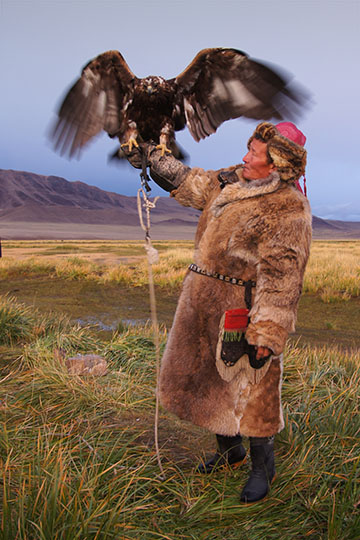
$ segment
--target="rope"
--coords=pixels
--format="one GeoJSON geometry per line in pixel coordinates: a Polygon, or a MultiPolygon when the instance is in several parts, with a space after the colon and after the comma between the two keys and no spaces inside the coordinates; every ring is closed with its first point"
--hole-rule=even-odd
{"type": "Polygon", "coordinates": [[[158,440],[159,403],[159,397],[158,386],[160,370],[160,349],[159,328],[157,314],[154,282],[152,269],[152,265],[158,261],[158,251],[152,245],[150,235],[150,211],[154,208],[159,197],[155,197],[154,201],[150,201],[147,194],[150,190],[146,181],[146,176],[140,175],[142,187],[138,190],[137,197],[137,206],[141,228],[145,231],[145,239],[146,243],[144,247],[147,253],[149,285],[151,315],[154,337],[156,360],[156,373],[157,377],[154,434],[156,454],[157,460],[163,481],[165,476],[161,461],[158,440]],[[142,208],[142,198],[146,217],[146,222],[144,223],[142,208]]]}

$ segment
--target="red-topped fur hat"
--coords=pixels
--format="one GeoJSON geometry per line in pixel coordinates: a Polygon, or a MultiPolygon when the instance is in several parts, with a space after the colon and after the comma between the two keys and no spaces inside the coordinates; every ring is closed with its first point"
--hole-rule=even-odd
{"type": "Polygon", "coordinates": [[[276,126],[268,122],[262,122],[256,127],[255,131],[248,141],[248,147],[254,138],[258,139],[266,143],[269,157],[276,167],[283,181],[293,182],[301,189],[298,183],[299,178],[305,174],[305,170],[307,153],[303,146],[306,140],[305,135],[293,124],[289,122],[285,122],[281,123],[276,126]]]}

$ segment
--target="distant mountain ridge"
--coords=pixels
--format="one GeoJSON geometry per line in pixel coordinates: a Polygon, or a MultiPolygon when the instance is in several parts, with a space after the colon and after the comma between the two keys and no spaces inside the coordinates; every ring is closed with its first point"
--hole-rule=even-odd
{"type": "MultiPolygon", "coordinates": [[[[0,221],[71,223],[139,225],[136,196],[131,197],[103,190],[97,187],[78,181],[71,182],[63,178],[54,176],[45,176],[22,171],[4,170],[0,169],[0,221]]],[[[196,225],[200,213],[196,210],[182,207],[175,200],[168,197],[161,197],[152,212],[153,222],[179,220],[189,225],[196,225]]]]}
{"type": "MultiPolygon", "coordinates": [[[[139,226],[139,222],[136,197],[131,197],[103,190],[80,181],[71,182],[61,177],[53,176],[46,176],[23,171],[5,170],[0,169],[0,222],[13,223],[20,222],[43,223],[86,224],[139,226]]],[[[172,198],[166,196],[159,198],[155,208],[152,212],[152,223],[161,223],[171,228],[182,226],[196,227],[200,212],[180,205],[172,198]]],[[[360,238],[360,222],[350,222],[331,220],[326,220],[313,216],[313,230],[314,238],[360,238]]]]}
{"type": "Polygon", "coordinates": [[[2,211],[21,206],[31,203],[43,206],[53,206],[55,205],[77,207],[89,209],[95,209],[111,207],[118,207],[122,208],[126,206],[123,196],[102,190],[98,188],[79,181],[71,182],[63,178],[55,176],[44,176],[33,173],[19,171],[5,170],[0,170],[0,211],[2,211]]]}

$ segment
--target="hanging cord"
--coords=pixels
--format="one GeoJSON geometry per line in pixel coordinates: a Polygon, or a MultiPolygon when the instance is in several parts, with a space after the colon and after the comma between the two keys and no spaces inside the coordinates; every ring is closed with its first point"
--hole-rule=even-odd
{"type": "Polygon", "coordinates": [[[145,233],[145,249],[147,253],[149,285],[151,316],[153,329],[156,357],[156,399],[155,416],[154,433],[156,454],[159,467],[161,474],[161,479],[164,480],[165,476],[161,461],[158,440],[159,401],[158,388],[160,369],[160,349],[159,328],[157,316],[155,292],[152,265],[157,262],[159,258],[158,251],[152,246],[150,234],[150,211],[154,208],[159,197],[155,197],[153,201],[149,201],[148,194],[151,190],[147,181],[149,180],[146,169],[143,165],[142,173],[140,174],[141,184],[142,187],[138,190],[137,197],[137,204],[140,224],[145,233]],[[145,210],[146,223],[144,223],[141,200],[143,199],[143,206],[145,210]]]}

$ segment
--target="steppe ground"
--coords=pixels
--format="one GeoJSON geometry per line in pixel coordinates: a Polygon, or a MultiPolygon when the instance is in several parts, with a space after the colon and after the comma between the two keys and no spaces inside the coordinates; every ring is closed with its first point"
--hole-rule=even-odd
{"type": "MultiPolygon", "coordinates": [[[[235,470],[228,468],[208,476],[195,472],[195,464],[214,451],[214,435],[160,410],[158,434],[164,477],[160,473],[154,445],[156,354],[153,331],[147,322],[150,317],[147,268],[143,237],[136,241],[84,240],[3,241],[0,265],[0,540],[277,540],[360,540],[360,410],[359,406],[360,292],[360,241],[314,241],[305,279],[304,292],[300,302],[297,334],[290,339],[285,354],[283,394],[285,428],[276,438],[277,477],[267,498],[254,505],[239,504],[239,493],[248,476],[249,462],[235,470]],[[90,353],[100,354],[108,362],[108,373],[101,377],[81,377],[67,372],[63,357],[90,353]]],[[[160,331],[160,352],[164,348],[187,265],[192,261],[193,242],[187,240],[167,241],[153,241],[161,260],[153,266],[160,331]]]]}
{"type": "MultiPolygon", "coordinates": [[[[24,264],[31,259],[30,268],[16,276],[16,269],[11,278],[0,281],[0,294],[12,294],[20,301],[43,310],[67,314],[75,321],[98,324],[100,328],[114,329],[117,325],[127,321],[143,323],[150,318],[143,231],[139,228],[140,240],[54,240],[2,241],[2,265],[24,264]],[[51,267],[61,264],[76,265],[80,262],[93,266],[82,269],[82,278],[69,275],[62,279],[60,271],[51,267]],[[129,273],[128,277],[100,278],[110,267],[112,273],[122,270],[129,273]],[[31,264],[36,265],[36,261],[50,264],[50,268],[38,272],[31,270],[31,264]],[[135,276],[141,268],[142,278],[137,280],[135,276]]],[[[305,278],[304,292],[300,300],[296,332],[290,339],[304,344],[341,346],[350,349],[360,347],[360,299],[357,293],[359,278],[358,256],[360,252],[360,241],[328,241],[315,240],[305,278]]],[[[162,261],[161,275],[163,286],[157,286],[157,298],[160,322],[170,327],[174,313],[182,279],[188,263],[192,261],[193,242],[189,240],[158,240],[153,241],[162,258],[169,252],[171,257],[162,261]],[[172,283],[172,265],[177,257],[181,258],[176,263],[176,282],[172,283]]]]}

